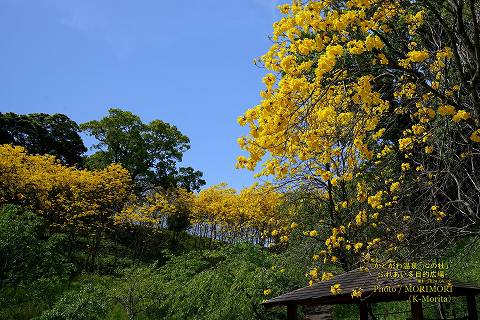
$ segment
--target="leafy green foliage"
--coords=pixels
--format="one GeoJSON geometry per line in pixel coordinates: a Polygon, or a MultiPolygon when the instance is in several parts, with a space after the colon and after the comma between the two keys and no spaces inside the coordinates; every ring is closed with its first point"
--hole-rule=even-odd
{"type": "Polygon", "coordinates": [[[72,265],[68,263],[62,252],[64,236],[60,234],[56,234],[49,236],[44,234],[45,229],[43,220],[37,216],[12,205],[8,205],[0,209],[0,319],[29,319],[43,310],[49,308],[60,293],[72,269],[72,265]]]}
{"type": "Polygon", "coordinates": [[[185,189],[190,192],[194,191],[198,191],[206,182],[202,179],[203,173],[199,171],[195,170],[191,167],[181,167],[178,171],[177,180],[178,186],[185,189]]]}
{"type": "MultiPolygon", "coordinates": [[[[108,307],[108,300],[105,298],[107,294],[107,286],[105,282],[95,282],[91,281],[85,283],[79,288],[75,290],[67,291],[58,301],[53,308],[35,319],[40,320],[93,320],[104,319],[107,313],[108,307]]],[[[108,280],[111,278],[107,278],[104,280],[108,280]]]]}
{"type": "Polygon", "coordinates": [[[23,283],[30,283],[37,280],[54,276],[61,277],[67,276],[70,270],[71,266],[60,252],[60,248],[64,240],[64,236],[60,234],[55,234],[49,237],[42,235],[43,227],[43,223],[42,219],[32,213],[24,211],[18,207],[10,206],[5,206],[0,211],[0,287],[6,284],[17,285],[23,283]]]}
{"type": "Polygon", "coordinates": [[[78,124],[63,114],[55,114],[51,115],[42,113],[35,113],[22,115],[10,112],[6,113],[0,113],[0,144],[11,144],[25,147],[30,154],[48,154],[56,156],[63,164],[76,165],[82,163],[82,154],[87,151],[81,138],[78,133],[79,129],[78,124]]]}
{"type": "Polygon", "coordinates": [[[161,274],[164,284],[164,298],[161,303],[151,316],[160,314],[166,319],[270,319],[274,314],[264,309],[260,304],[264,298],[264,289],[270,289],[273,294],[278,294],[290,288],[289,278],[281,269],[275,267],[274,257],[261,249],[249,244],[238,244],[240,245],[227,246],[215,251],[194,252],[174,258],[161,269],[161,274]]]}
{"type": "Polygon", "coordinates": [[[277,256],[251,244],[238,244],[214,250],[193,251],[179,256],[171,256],[170,261],[160,268],[156,263],[147,266],[141,265],[118,270],[116,278],[108,277],[88,276],[81,286],[65,293],[50,310],[44,313],[38,320],[77,319],[200,319],[204,320],[223,319],[284,319],[283,310],[270,311],[263,308],[260,303],[272,295],[280,294],[303,284],[298,282],[292,283],[292,270],[285,270],[276,264],[279,260],[277,256]],[[268,288],[271,293],[265,296],[264,292],[268,288]]]}
{"type": "Polygon", "coordinates": [[[127,315],[128,319],[134,319],[138,315],[147,312],[161,301],[163,290],[162,284],[156,281],[158,276],[156,273],[156,263],[152,264],[152,265],[144,267],[143,266],[124,269],[120,271],[120,278],[109,292],[109,296],[112,301],[120,304],[127,315]]]}

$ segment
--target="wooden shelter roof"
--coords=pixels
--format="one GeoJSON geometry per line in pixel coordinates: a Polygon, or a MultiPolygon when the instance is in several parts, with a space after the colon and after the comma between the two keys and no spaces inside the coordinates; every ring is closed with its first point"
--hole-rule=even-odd
{"type": "MultiPolygon", "coordinates": [[[[331,304],[358,303],[365,300],[372,302],[407,300],[410,295],[414,294],[425,295],[430,293],[409,292],[404,291],[405,286],[427,286],[435,284],[419,283],[416,278],[400,278],[394,279],[390,278],[380,277],[378,270],[368,270],[357,269],[335,276],[332,280],[325,281],[292,291],[271,299],[263,303],[264,306],[271,307],[280,305],[299,304],[303,305],[312,304],[331,304]],[[351,292],[358,288],[363,288],[363,293],[361,299],[352,297],[351,292]],[[334,284],[340,284],[341,292],[337,294],[332,294],[330,290],[334,284]],[[382,288],[387,288],[388,286],[398,288],[395,292],[382,292],[377,289],[382,288]]],[[[480,293],[480,287],[472,284],[452,282],[452,292],[443,293],[439,292],[429,294],[433,296],[444,295],[448,295],[455,296],[473,294],[474,295],[480,293]]]]}

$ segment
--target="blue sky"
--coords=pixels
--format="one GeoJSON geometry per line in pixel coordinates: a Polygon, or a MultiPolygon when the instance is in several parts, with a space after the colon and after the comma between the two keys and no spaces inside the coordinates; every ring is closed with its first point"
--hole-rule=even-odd
{"type": "MultiPolygon", "coordinates": [[[[109,107],[118,107],[140,115],[144,121],[159,119],[175,125],[191,139],[191,148],[185,155],[182,165],[188,165],[204,172],[208,186],[224,181],[236,188],[250,185],[253,181],[252,172],[234,169],[236,156],[241,153],[235,139],[247,131],[236,123],[236,118],[247,109],[260,101],[259,92],[262,88],[261,79],[265,71],[253,65],[253,59],[263,54],[271,44],[268,36],[272,30],[272,23],[279,18],[276,7],[280,2],[269,0],[229,0],[225,1],[105,0],[0,0],[0,35],[3,43],[0,58],[0,111],[22,113],[42,112],[49,113],[63,113],[79,123],[103,117],[109,107]]],[[[92,139],[86,139],[87,145],[92,143],[92,139]]]]}

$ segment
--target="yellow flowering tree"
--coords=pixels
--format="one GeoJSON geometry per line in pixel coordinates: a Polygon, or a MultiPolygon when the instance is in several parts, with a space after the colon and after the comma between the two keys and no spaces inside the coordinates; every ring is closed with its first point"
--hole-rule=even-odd
{"type": "Polygon", "coordinates": [[[193,218],[194,226],[194,233],[200,236],[209,237],[213,239],[222,238],[223,233],[222,229],[228,227],[230,217],[235,217],[236,207],[236,191],[232,188],[227,187],[225,183],[208,188],[207,188],[199,192],[195,200],[195,204],[193,218]]]}
{"type": "MultiPolygon", "coordinates": [[[[237,167],[252,170],[261,165],[260,175],[270,175],[281,181],[310,191],[318,198],[325,213],[324,227],[331,235],[324,239],[325,249],[320,252],[318,261],[338,263],[346,270],[356,266],[360,261],[383,257],[388,253],[412,254],[412,246],[406,247],[407,241],[440,241],[439,230],[451,236],[478,233],[478,216],[480,183],[478,154],[480,145],[480,60],[478,9],[474,1],[456,1],[331,0],[313,1],[296,1],[279,7],[284,16],[274,24],[272,48],[257,61],[270,72],[263,79],[265,86],[260,104],[248,110],[238,120],[240,125],[248,127],[248,134],[238,139],[239,146],[248,153],[238,158],[237,167]]],[[[312,238],[325,233],[312,230],[306,234],[312,238]]]]}
{"type": "Polygon", "coordinates": [[[112,225],[114,213],[121,210],[130,193],[130,179],[127,171],[118,165],[112,165],[103,170],[94,171],[82,170],[62,165],[55,157],[47,155],[28,155],[22,147],[4,145],[0,147],[0,185],[0,203],[13,203],[34,211],[49,221],[53,227],[75,226],[81,228],[92,228],[105,224],[112,225]]]}
{"type": "Polygon", "coordinates": [[[131,181],[128,172],[119,165],[113,164],[102,170],[95,171],[81,170],[63,165],[55,157],[47,155],[30,155],[21,147],[16,147],[9,145],[0,145],[0,204],[12,203],[33,211],[47,220],[52,230],[68,234],[71,246],[79,235],[84,235],[89,239],[91,251],[89,258],[93,264],[103,232],[112,229],[115,214],[121,211],[131,193],[131,181]]]}
{"type": "Polygon", "coordinates": [[[165,220],[167,216],[175,212],[175,205],[169,202],[169,200],[164,193],[157,192],[146,195],[141,202],[136,196],[132,197],[131,202],[115,215],[114,220],[116,225],[131,226],[140,226],[155,227],[165,224],[165,220]]]}
{"type": "Polygon", "coordinates": [[[259,185],[255,184],[238,192],[224,183],[200,191],[195,199],[194,216],[194,232],[198,235],[231,242],[242,241],[248,241],[261,244],[287,242],[290,228],[290,217],[279,214],[278,208],[281,203],[283,196],[270,184],[259,185]]]}

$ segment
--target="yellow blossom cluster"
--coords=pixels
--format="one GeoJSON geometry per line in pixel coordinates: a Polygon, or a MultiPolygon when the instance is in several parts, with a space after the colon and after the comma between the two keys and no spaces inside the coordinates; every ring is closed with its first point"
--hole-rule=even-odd
{"type": "Polygon", "coordinates": [[[238,192],[223,183],[203,190],[196,195],[192,212],[192,222],[194,226],[194,232],[198,234],[227,241],[248,240],[263,244],[274,242],[287,242],[289,233],[298,226],[286,217],[282,218],[277,211],[283,196],[270,184],[259,185],[255,184],[238,192]]]}
{"type": "Polygon", "coordinates": [[[194,205],[195,195],[182,188],[170,188],[172,189],[154,192],[145,196],[145,198],[140,202],[138,198],[134,197],[130,203],[124,207],[122,211],[115,215],[115,223],[123,225],[145,225],[153,227],[161,226],[165,226],[168,218],[176,214],[186,213],[188,217],[194,205]]]}
{"type": "Polygon", "coordinates": [[[126,202],[130,199],[131,191],[131,181],[128,171],[117,164],[113,164],[102,170],[94,171],[82,170],[62,165],[55,157],[47,155],[29,155],[23,148],[9,145],[0,145],[0,203],[13,203],[29,209],[37,213],[46,219],[52,227],[72,226],[81,229],[89,229],[113,225],[114,215],[121,210],[126,202]]]}

